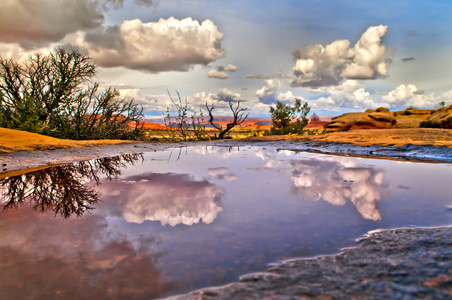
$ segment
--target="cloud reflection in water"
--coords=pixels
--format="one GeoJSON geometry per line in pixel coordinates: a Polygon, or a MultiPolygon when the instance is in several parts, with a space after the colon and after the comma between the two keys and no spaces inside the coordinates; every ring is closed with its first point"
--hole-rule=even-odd
{"type": "Polygon", "coordinates": [[[344,205],[349,198],[363,218],[373,220],[381,220],[381,215],[375,203],[381,199],[381,190],[384,185],[384,171],[369,167],[345,167],[337,162],[328,162],[316,160],[291,161],[293,168],[292,179],[294,184],[293,191],[296,194],[301,194],[305,200],[317,200],[322,199],[333,205],[344,205]]]}
{"type": "Polygon", "coordinates": [[[361,166],[357,167],[354,163],[345,158],[335,157],[324,157],[316,159],[306,159],[285,161],[277,158],[276,154],[269,151],[256,151],[256,156],[262,159],[265,163],[264,167],[258,168],[249,168],[248,171],[253,171],[292,172],[291,178],[293,182],[292,192],[293,194],[302,196],[304,200],[316,201],[321,199],[333,205],[341,206],[346,204],[347,198],[353,203],[363,218],[376,221],[381,219],[381,215],[376,204],[381,198],[382,189],[385,188],[384,179],[384,171],[370,166],[361,166]]]}
{"type": "Polygon", "coordinates": [[[233,181],[237,179],[237,176],[233,174],[228,174],[229,169],[224,167],[219,167],[217,168],[209,168],[208,171],[209,176],[212,176],[216,178],[217,179],[224,179],[228,181],[228,182],[233,181]]]}
{"type": "Polygon", "coordinates": [[[179,224],[190,225],[188,226],[202,222],[208,224],[212,223],[223,209],[220,203],[221,198],[225,192],[223,188],[215,185],[206,180],[201,181],[197,181],[191,176],[187,174],[146,174],[127,178],[113,183],[107,182],[103,184],[102,198],[111,197],[119,201],[121,213],[124,218],[127,222],[138,223],[142,223],[146,220],[155,221],[160,221],[162,225],[166,225],[175,226],[179,224]]]}
{"type": "Polygon", "coordinates": [[[90,214],[76,220],[66,219],[55,219],[52,213],[37,214],[31,207],[26,206],[12,214],[5,211],[0,211],[0,266],[0,299],[154,299],[177,288],[178,284],[165,279],[158,265],[159,260],[166,254],[156,250],[160,238],[152,234],[143,234],[137,238],[119,234],[109,227],[105,217],[90,214]]]}

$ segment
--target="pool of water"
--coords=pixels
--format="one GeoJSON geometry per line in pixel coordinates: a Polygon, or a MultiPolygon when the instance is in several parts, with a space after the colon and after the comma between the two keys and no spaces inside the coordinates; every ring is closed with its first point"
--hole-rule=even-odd
{"type": "Polygon", "coordinates": [[[221,285],[237,279],[239,275],[264,269],[268,263],[285,259],[335,253],[343,247],[354,246],[356,238],[374,229],[414,226],[438,226],[451,224],[452,165],[448,164],[419,163],[314,154],[261,147],[217,147],[204,145],[102,159],[46,169],[16,177],[0,179],[3,209],[0,213],[0,299],[79,299],[83,298],[144,299],[163,297],[207,286],[221,285]]]}

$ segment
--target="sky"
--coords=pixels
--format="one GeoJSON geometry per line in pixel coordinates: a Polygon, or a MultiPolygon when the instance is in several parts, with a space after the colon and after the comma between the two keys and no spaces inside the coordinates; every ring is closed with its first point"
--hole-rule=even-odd
{"type": "Polygon", "coordinates": [[[390,0],[371,1],[363,0],[227,0],[3,0],[0,12],[0,57],[23,60],[33,53],[47,53],[59,46],[87,53],[98,67],[96,79],[104,89],[111,86],[118,89],[122,96],[144,106],[146,118],[160,118],[171,105],[168,90],[174,98],[179,93],[193,108],[202,107],[207,103],[216,107],[214,112],[218,115],[230,115],[228,103],[240,101],[253,117],[269,117],[269,107],[279,101],[292,105],[296,97],[308,103],[312,112],[322,116],[336,116],[343,113],[381,107],[398,110],[411,106],[432,109],[444,100],[447,106],[452,103],[452,1],[390,0]]]}

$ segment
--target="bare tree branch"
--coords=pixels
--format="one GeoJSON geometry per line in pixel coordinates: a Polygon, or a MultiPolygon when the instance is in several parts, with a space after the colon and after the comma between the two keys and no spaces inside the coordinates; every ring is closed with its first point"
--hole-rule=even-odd
{"type": "Polygon", "coordinates": [[[206,102],[206,107],[209,113],[210,119],[209,118],[209,123],[216,129],[220,131],[218,138],[220,139],[224,139],[227,133],[229,133],[234,127],[242,124],[247,118],[249,114],[249,113],[245,114],[246,109],[248,108],[240,108],[240,100],[237,104],[235,108],[232,101],[229,101],[229,106],[233,114],[233,121],[227,124],[226,123],[226,128],[224,128],[220,125],[215,124],[213,121],[214,118],[212,112],[215,108],[213,104],[210,108],[206,102]]]}

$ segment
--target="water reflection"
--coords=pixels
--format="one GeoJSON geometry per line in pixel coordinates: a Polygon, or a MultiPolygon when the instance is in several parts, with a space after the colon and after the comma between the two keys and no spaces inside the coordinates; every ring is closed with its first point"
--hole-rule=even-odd
{"type": "MultiPolygon", "coordinates": [[[[32,205],[21,205],[20,210],[0,211],[0,299],[46,299],[57,298],[72,299],[151,299],[205,287],[222,285],[235,280],[242,274],[265,269],[269,262],[301,256],[335,253],[342,247],[351,246],[356,238],[372,229],[414,226],[438,226],[450,223],[450,212],[444,209],[450,205],[451,186],[448,182],[451,166],[436,164],[402,164],[387,160],[376,160],[320,155],[254,147],[236,148],[195,146],[182,149],[175,149],[171,158],[170,150],[144,153],[144,162],[124,170],[99,164],[107,171],[96,173],[100,167],[80,166],[85,171],[72,176],[86,184],[95,192],[99,200],[95,209],[79,218],[54,218],[55,209],[36,214],[32,205]],[[391,189],[391,201],[380,201],[388,198],[386,194],[391,189]]],[[[8,183],[1,190],[7,196],[8,183]]],[[[54,184],[48,178],[46,185],[54,184]]],[[[31,202],[30,195],[24,203],[31,202]]]]}
{"type": "Polygon", "coordinates": [[[106,218],[98,216],[88,215],[76,220],[56,220],[49,214],[37,214],[27,206],[17,214],[8,214],[1,211],[0,226],[0,299],[152,299],[177,288],[177,284],[164,279],[156,264],[165,254],[154,249],[160,241],[156,235],[141,235],[133,240],[110,231],[106,218]]]}
{"type": "Polygon", "coordinates": [[[333,205],[344,205],[349,198],[363,218],[376,221],[381,219],[381,215],[375,203],[381,199],[381,191],[384,186],[384,171],[369,167],[345,167],[341,164],[336,162],[301,160],[291,162],[293,169],[292,173],[293,187],[293,193],[301,195],[307,200],[317,200],[322,199],[333,205]]]}
{"type": "MultiPolygon", "coordinates": [[[[354,162],[344,158],[336,158],[326,157],[314,159],[286,160],[277,159],[277,154],[261,150],[254,154],[265,162],[265,167],[248,169],[251,171],[291,172],[291,178],[293,182],[291,193],[302,197],[303,199],[312,201],[323,200],[333,205],[340,206],[345,205],[348,198],[351,201],[363,218],[376,221],[382,219],[376,203],[382,198],[382,194],[387,186],[384,183],[384,170],[369,166],[362,166],[356,167],[354,162]]],[[[290,151],[279,151],[279,154],[284,154],[290,156],[290,151]]]]}
{"type": "Polygon", "coordinates": [[[55,215],[60,214],[62,217],[67,218],[74,214],[80,216],[89,210],[93,209],[93,205],[98,202],[98,195],[92,187],[85,184],[90,181],[100,182],[99,176],[102,174],[108,179],[117,178],[121,173],[121,168],[125,167],[129,164],[133,164],[143,156],[140,154],[126,154],[119,156],[99,159],[91,161],[86,161],[73,164],[53,167],[17,176],[0,179],[0,190],[4,209],[17,208],[27,203],[31,204],[34,209],[43,212],[50,210],[54,211],[55,215]]]}
{"type": "Polygon", "coordinates": [[[123,217],[127,222],[142,223],[146,220],[153,221],[159,221],[163,225],[167,224],[174,227],[179,224],[192,225],[201,222],[208,224],[212,223],[223,209],[220,203],[221,198],[225,192],[224,188],[215,185],[206,180],[198,181],[188,174],[158,174],[150,173],[126,178],[110,183],[104,183],[101,196],[109,199],[114,202],[118,203],[119,209],[123,217]]]}
{"type": "Polygon", "coordinates": [[[220,167],[216,168],[209,168],[208,171],[208,175],[211,176],[212,176],[217,179],[224,179],[230,182],[231,181],[233,181],[237,179],[237,176],[233,174],[228,173],[229,171],[229,169],[224,167],[220,167]]]}

